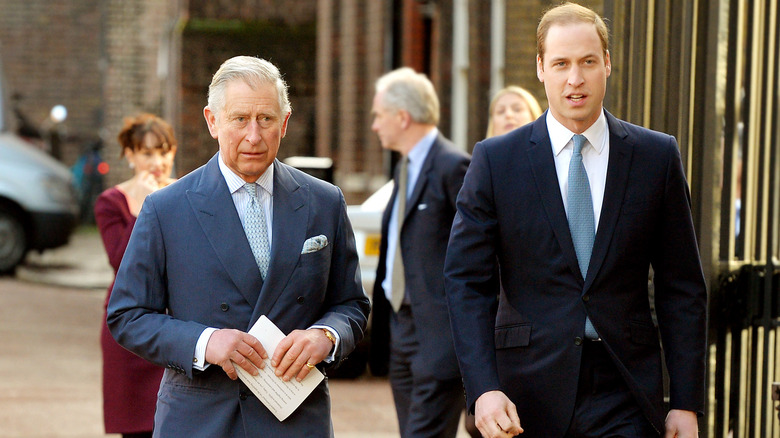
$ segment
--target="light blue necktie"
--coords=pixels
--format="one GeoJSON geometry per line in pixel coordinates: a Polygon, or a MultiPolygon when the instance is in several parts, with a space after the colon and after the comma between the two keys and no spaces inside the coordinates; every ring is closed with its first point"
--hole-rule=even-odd
{"type": "Polygon", "coordinates": [[[244,225],[245,230],[249,243],[263,279],[265,279],[268,269],[270,261],[270,248],[268,236],[266,217],[263,206],[257,196],[257,183],[247,183],[243,186],[250,196],[251,200],[245,212],[244,225]]]}
{"type": "MultiPolygon", "coordinates": [[[[567,200],[568,204],[568,222],[579,266],[583,279],[586,277],[595,237],[595,220],[590,188],[587,174],[583,164],[581,150],[587,140],[585,136],[578,134],[573,136],[574,149],[569,167],[567,200]]],[[[585,331],[586,338],[595,339],[599,338],[589,318],[586,318],[585,331]]]]}

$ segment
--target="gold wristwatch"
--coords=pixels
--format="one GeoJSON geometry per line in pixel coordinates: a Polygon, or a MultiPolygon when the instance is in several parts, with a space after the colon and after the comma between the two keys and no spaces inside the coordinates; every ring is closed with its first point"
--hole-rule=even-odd
{"type": "Polygon", "coordinates": [[[325,333],[326,337],[333,343],[334,347],[337,341],[335,337],[331,332],[330,330],[326,329],[322,328],[324,329],[320,329],[325,333]]]}

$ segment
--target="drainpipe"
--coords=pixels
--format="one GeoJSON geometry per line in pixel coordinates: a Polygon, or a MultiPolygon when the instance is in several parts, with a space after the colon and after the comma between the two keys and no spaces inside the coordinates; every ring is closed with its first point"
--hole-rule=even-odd
{"type": "Polygon", "coordinates": [[[505,51],[505,46],[506,40],[505,29],[506,19],[505,0],[492,0],[491,5],[491,67],[490,96],[487,98],[491,99],[498,91],[504,87],[505,51]]]}
{"type": "Polygon", "coordinates": [[[452,109],[451,138],[455,145],[463,150],[467,150],[468,116],[468,81],[469,59],[469,33],[468,0],[455,0],[453,6],[453,63],[452,86],[452,109]]]}

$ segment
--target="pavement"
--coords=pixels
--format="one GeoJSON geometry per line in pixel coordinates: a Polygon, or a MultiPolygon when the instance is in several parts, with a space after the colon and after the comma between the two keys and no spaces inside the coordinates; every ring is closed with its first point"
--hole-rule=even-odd
{"type": "Polygon", "coordinates": [[[85,289],[98,289],[107,290],[113,280],[113,271],[108,261],[99,233],[95,227],[82,226],[72,235],[68,244],[62,247],[41,252],[33,252],[29,253],[24,263],[17,268],[16,276],[18,279],[46,285],[85,289]]]}
{"type": "MultiPolygon", "coordinates": [[[[0,277],[0,376],[0,438],[81,438],[120,437],[103,433],[102,420],[101,368],[99,333],[106,290],[113,280],[113,272],[109,264],[98,232],[95,227],[81,227],[74,233],[69,244],[61,248],[29,254],[24,264],[18,267],[15,277],[0,277]]],[[[356,379],[329,379],[335,437],[352,438],[390,438],[399,436],[391,390],[387,379],[365,375],[356,379]]],[[[457,438],[468,437],[462,426],[457,438]]]]}

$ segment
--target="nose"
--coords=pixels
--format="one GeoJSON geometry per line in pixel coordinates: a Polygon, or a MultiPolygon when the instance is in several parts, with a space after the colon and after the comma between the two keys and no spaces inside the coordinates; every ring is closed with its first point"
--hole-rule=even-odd
{"type": "Polygon", "coordinates": [[[255,145],[259,143],[261,138],[261,129],[258,120],[251,120],[248,125],[248,132],[246,137],[250,144],[255,145]]]}
{"type": "Polygon", "coordinates": [[[576,65],[573,65],[569,73],[568,77],[568,81],[569,85],[574,86],[578,86],[582,84],[584,80],[580,67],[576,65]]]}
{"type": "Polygon", "coordinates": [[[378,124],[376,119],[375,118],[372,122],[371,126],[371,130],[374,132],[378,132],[378,124]]]}
{"type": "Polygon", "coordinates": [[[156,168],[161,166],[163,159],[162,155],[158,153],[155,153],[151,155],[151,161],[152,167],[156,168]]]}

